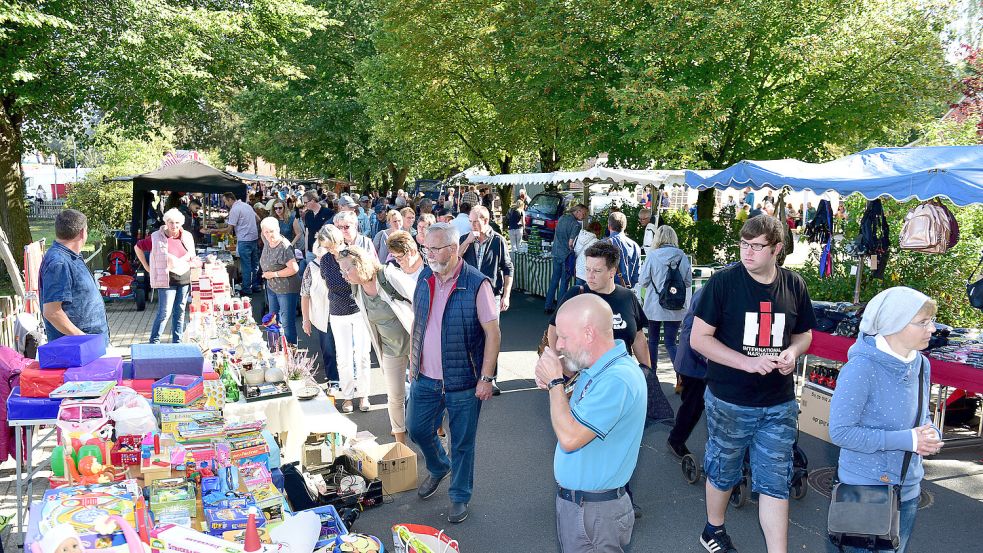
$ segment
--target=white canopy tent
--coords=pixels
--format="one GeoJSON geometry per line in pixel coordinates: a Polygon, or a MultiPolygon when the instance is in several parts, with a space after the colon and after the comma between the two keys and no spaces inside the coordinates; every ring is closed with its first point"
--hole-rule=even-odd
{"type": "MultiPolygon", "coordinates": [[[[555,185],[568,184],[578,182],[608,182],[616,184],[633,184],[654,187],[676,185],[685,185],[685,170],[640,170],[613,168],[598,166],[585,171],[540,173],[527,173],[484,176],[478,175],[468,177],[469,182],[473,184],[485,184],[495,186],[555,185]]],[[[697,174],[705,173],[709,176],[717,172],[713,171],[701,171],[697,174]]]]}

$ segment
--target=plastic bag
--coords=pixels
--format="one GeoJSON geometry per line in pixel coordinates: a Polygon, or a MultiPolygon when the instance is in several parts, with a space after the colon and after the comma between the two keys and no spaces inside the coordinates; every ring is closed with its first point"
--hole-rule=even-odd
{"type": "Polygon", "coordinates": [[[130,388],[121,387],[116,388],[118,394],[115,409],[108,414],[115,423],[117,436],[128,435],[135,435],[142,436],[150,432],[154,432],[158,430],[156,419],[149,401],[130,388]]]}

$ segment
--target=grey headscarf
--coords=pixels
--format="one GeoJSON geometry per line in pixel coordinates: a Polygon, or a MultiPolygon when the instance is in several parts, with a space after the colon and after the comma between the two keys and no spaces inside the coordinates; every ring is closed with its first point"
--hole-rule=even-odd
{"type": "Polygon", "coordinates": [[[867,305],[862,318],[859,329],[862,334],[888,336],[900,332],[911,321],[930,298],[926,295],[911,288],[900,286],[887,289],[877,294],[867,305]]]}

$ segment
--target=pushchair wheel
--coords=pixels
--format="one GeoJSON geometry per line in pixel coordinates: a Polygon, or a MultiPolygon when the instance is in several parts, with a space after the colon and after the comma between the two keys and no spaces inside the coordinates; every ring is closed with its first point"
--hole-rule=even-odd
{"type": "Polygon", "coordinates": [[[793,499],[800,500],[806,496],[808,488],[807,484],[808,478],[807,473],[803,473],[800,475],[793,476],[793,481],[790,490],[790,495],[793,499]]]}
{"type": "Polygon", "coordinates": [[[700,479],[702,475],[702,469],[692,454],[686,454],[681,461],[681,467],[685,480],[690,484],[696,484],[700,479]]]}
{"type": "Polygon", "coordinates": [[[733,488],[729,501],[735,508],[740,509],[746,504],[750,495],[750,476],[746,474],[739,484],[733,488]]]}

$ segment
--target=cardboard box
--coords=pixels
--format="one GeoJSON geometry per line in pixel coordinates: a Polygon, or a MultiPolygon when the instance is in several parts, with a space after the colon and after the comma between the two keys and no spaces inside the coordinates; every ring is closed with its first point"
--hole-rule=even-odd
{"type": "Polygon", "coordinates": [[[799,430],[815,437],[831,443],[829,432],[829,423],[832,392],[806,382],[803,388],[800,400],[799,430]]]}
{"type": "Polygon", "coordinates": [[[379,445],[363,450],[366,458],[362,465],[362,471],[364,476],[369,479],[381,479],[385,494],[417,489],[417,457],[414,451],[408,447],[397,442],[387,444],[379,445]]]}

